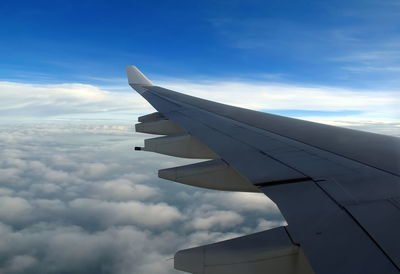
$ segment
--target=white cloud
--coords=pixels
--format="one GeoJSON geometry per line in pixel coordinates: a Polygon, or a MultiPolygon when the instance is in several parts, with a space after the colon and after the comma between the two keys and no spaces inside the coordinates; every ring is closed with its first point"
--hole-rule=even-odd
{"type": "Polygon", "coordinates": [[[232,209],[237,211],[244,212],[253,211],[251,212],[257,211],[264,212],[262,211],[275,212],[280,212],[276,206],[268,197],[261,193],[230,192],[211,192],[202,195],[205,199],[213,203],[228,209],[232,209]]]}
{"type": "Polygon", "coordinates": [[[27,270],[37,263],[37,261],[34,257],[27,255],[18,255],[12,258],[11,258],[9,262],[8,261],[4,270],[0,270],[1,273],[20,273],[27,270]]]}
{"type": "Polygon", "coordinates": [[[204,230],[209,230],[213,228],[228,228],[233,227],[243,222],[244,218],[240,215],[234,211],[222,210],[217,210],[213,211],[207,210],[200,216],[196,217],[191,224],[195,229],[204,230]]]}
{"type": "Polygon", "coordinates": [[[104,178],[104,176],[108,173],[118,169],[118,165],[116,164],[110,163],[104,164],[106,163],[93,162],[95,163],[83,163],[77,175],[84,178],[89,179],[99,179],[104,178]]]}
{"type": "Polygon", "coordinates": [[[212,243],[226,240],[238,237],[243,235],[239,233],[226,233],[216,232],[212,231],[212,232],[204,230],[199,230],[201,231],[196,231],[190,235],[180,247],[180,249],[188,248],[212,243]]]}
{"type": "Polygon", "coordinates": [[[36,210],[49,211],[50,213],[51,214],[56,213],[60,213],[60,214],[66,211],[66,205],[63,201],[55,199],[41,199],[37,198],[32,201],[32,203],[36,208],[36,210]]]}
{"type": "Polygon", "coordinates": [[[14,223],[18,223],[27,219],[31,217],[31,215],[33,208],[29,202],[22,198],[18,197],[12,197],[4,196],[0,198],[0,221],[14,223]]]}
{"type": "MultiPolygon", "coordinates": [[[[15,192],[11,189],[7,188],[0,188],[0,196],[9,196],[13,194],[15,192]]],[[[1,175],[1,170],[0,173],[1,175]]]]}
{"type": "Polygon", "coordinates": [[[282,220],[277,221],[277,220],[272,221],[263,219],[259,219],[258,222],[258,224],[256,230],[261,231],[267,230],[278,227],[287,225],[286,221],[282,220]]]}
{"type": "Polygon", "coordinates": [[[352,116],[360,118],[365,117],[380,119],[387,119],[391,120],[400,116],[397,107],[400,103],[400,90],[394,90],[390,91],[384,90],[357,90],[319,86],[310,86],[292,85],[276,83],[260,82],[218,81],[206,83],[176,82],[170,81],[161,84],[175,90],[189,93],[194,96],[237,106],[258,110],[288,110],[292,109],[301,110],[324,111],[346,111],[350,110],[364,112],[361,114],[352,116]]]}
{"type": "Polygon", "coordinates": [[[140,113],[151,111],[151,109],[144,101],[141,97],[133,92],[109,92],[92,85],[82,84],[57,84],[53,85],[43,84],[27,84],[11,82],[0,82],[0,112],[3,118],[12,116],[29,118],[29,116],[50,117],[60,115],[71,115],[87,113],[104,113],[103,118],[107,117],[107,113],[114,112],[126,112],[133,113],[142,112],[140,113]]]}
{"type": "Polygon", "coordinates": [[[112,180],[98,183],[94,185],[94,196],[99,197],[105,199],[109,199],[121,201],[136,200],[144,200],[150,197],[153,197],[158,194],[158,190],[156,188],[148,186],[141,184],[136,184],[129,180],[120,178],[120,179],[112,180]]]}
{"type": "Polygon", "coordinates": [[[382,134],[395,136],[400,137],[400,122],[396,121],[379,121],[366,119],[348,118],[345,119],[343,118],[330,117],[332,118],[324,117],[308,117],[308,120],[337,126],[350,128],[382,134]]]}
{"type": "MultiPolygon", "coordinates": [[[[376,119],[395,119],[399,114],[397,108],[400,102],[400,90],[358,90],[320,86],[305,86],[292,84],[250,81],[224,80],[212,79],[208,81],[184,81],[176,79],[168,79],[157,84],[198,97],[257,110],[282,110],[295,109],[319,111],[357,111],[363,113],[351,115],[355,117],[366,117],[376,119]]],[[[0,113],[3,118],[8,120],[10,116],[26,119],[32,116],[45,118],[64,117],[64,119],[84,119],[89,117],[101,120],[112,119],[120,119],[124,120],[131,119],[136,115],[148,113],[154,111],[148,103],[126,85],[126,92],[112,92],[92,85],[82,84],[66,84],[50,85],[24,84],[12,82],[0,82],[0,113]]]]}
{"type": "Polygon", "coordinates": [[[5,263],[0,269],[0,273],[116,273],[120,274],[135,273],[149,273],[162,274],[173,273],[171,262],[167,261],[168,255],[173,249],[177,248],[175,244],[179,239],[177,235],[156,235],[138,229],[134,227],[111,227],[104,230],[92,233],[75,226],[58,226],[42,224],[18,231],[0,223],[0,248],[5,263]]]}
{"type": "Polygon", "coordinates": [[[13,182],[17,179],[18,179],[18,175],[20,172],[18,169],[14,168],[1,168],[0,171],[1,176],[0,177],[0,182],[2,182],[6,183],[13,182]]]}
{"type": "Polygon", "coordinates": [[[78,219],[84,218],[88,222],[98,223],[103,226],[106,227],[114,225],[137,225],[151,228],[166,227],[183,218],[183,217],[177,208],[163,203],[152,204],[139,202],[140,201],[118,202],[112,202],[93,199],[80,198],[72,201],[69,204],[76,214],[78,219]]]}

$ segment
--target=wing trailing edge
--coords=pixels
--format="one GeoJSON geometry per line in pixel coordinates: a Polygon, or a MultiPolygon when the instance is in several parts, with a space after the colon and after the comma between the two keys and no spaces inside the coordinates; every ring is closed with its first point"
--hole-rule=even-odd
{"type": "Polygon", "coordinates": [[[176,269],[192,273],[219,274],[223,273],[236,274],[248,273],[259,274],[265,273],[284,274],[310,274],[314,273],[307,259],[298,245],[293,244],[284,226],[245,236],[203,246],[182,250],[176,253],[174,259],[174,266],[176,269]]]}

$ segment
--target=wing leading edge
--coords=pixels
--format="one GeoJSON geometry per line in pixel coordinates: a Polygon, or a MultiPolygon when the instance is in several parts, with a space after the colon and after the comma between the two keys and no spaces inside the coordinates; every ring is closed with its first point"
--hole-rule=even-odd
{"type": "Polygon", "coordinates": [[[287,239],[282,241],[280,250],[272,240],[275,230],[198,248],[180,251],[175,255],[175,268],[195,273],[243,273],[244,268],[250,273],[262,273],[268,270],[277,273],[378,273],[400,273],[400,243],[398,233],[400,229],[400,145],[399,138],[341,128],[238,108],[182,94],[153,85],[136,67],[127,66],[129,84],[143,96],[159,112],[138,118],[140,122],[136,127],[137,131],[167,136],[148,140],[142,149],[180,157],[211,159],[207,162],[159,171],[160,177],[186,184],[214,189],[237,191],[261,191],[277,203],[289,226],[277,230],[286,233],[287,239]],[[283,251],[287,259],[274,263],[270,259],[276,256],[275,252],[283,251]],[[254,236],[265,239],[262,245],[255,245],[254,236]],[[240,260],[238,254],[248,254],[247,259],[240,260]],[[288,261],[292,262],[287,269],[288,261]]]}

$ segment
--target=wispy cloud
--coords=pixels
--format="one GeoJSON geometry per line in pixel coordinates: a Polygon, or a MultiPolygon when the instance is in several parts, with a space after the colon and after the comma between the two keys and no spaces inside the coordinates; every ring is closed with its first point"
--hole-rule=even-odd
{"type": "Polygon", "coordinates": [[[262,12],[252,12],[252,16],[233,16],[229,13],[222,13],[209,20],[220,39],[228,47],[238,49],[237,53],[245,59],[253,58],[263,63],[255,66],[261,66],[269,72],[282,73],[295,72],[297,77],[311,83],[341,82],[348,86],[355,86],[359,85],[377,87],[383,83],[387,86],[397,87],[399,83],[395,74],[400,66],[399,51],[400,40],[398,35],[400,10],[398,4],[394,1],[353,1],[344,5],[336,1],[328,4],[320,2],[309,5],[298,4],[294,9],[298,8],[298,13],[293,13],[288,10],[277,9],[276,14],[267,9],[262,12]],[[307,16],[303,16],[303,12],[307,12],[307,16]]]}
{"type": "MultiPolygon", "coordinates": [[[[304,115],[307,111],[315,116],[339,117],[346,117],[363,119],[390,120],[399,119],[399,113],[397,107],[400,103],[399,90],[357,90],[319,86],[306,86],[280,83],[219,80],[214,80],[191,82],[174,79],[164,80],[158,81],[159,85],[199,97],[224,103],[259,110],[281,111],[283,115],[294,115],[298,117],[305,117],[311,115],[304,115]],[[301,116],[299,110],[303,111],[301,116]]],[[[132,121],[135,116],[153,111],[152,107],[142,98],[127,86],[123,92],[110,91],[93,85],[81,84],[56,84],[52,85],[30,84],[24,84],[12,82],[0,82],[0,113],[4,121],[12,117],[18,119],[92,119],[103,120],[112,119],[132,121]]]]}
{"type": "Polygon", "coordinates": [[[166,82],[161,84],[175,90],[188,91],[192,95],[229,104],[259,110],[286,110],[289,115],[292,110],[314,111],[316,116],[336,116],[328,112],[330,111],[338,117],[349,117],[363,119],[394,120],[399,118],[399,113],[397,109],[400,91],[396,90],[358,90],[317,86],[305,86],[275,83],[257,82],[243,82],[235,81],[231,82],[227,81],[206,83],[166,82]]]}
{"type": "Polygon", "coordinates": [[[32,84],[9,82],[0,82],[0,96],[1,100],[0,107],[2,118],[9,117],[29,118],[34,117],[41,117],[46,118],[64,115],[68,115],[78,117],[84,114],[105,114],[103,118],[106,118],[108,113],[119,114],[126,117],[135,113],[141,113],[151,111],[149,105],[137,94],[133,92],[111,92],[92,85],[82,84],[32,84]]]}

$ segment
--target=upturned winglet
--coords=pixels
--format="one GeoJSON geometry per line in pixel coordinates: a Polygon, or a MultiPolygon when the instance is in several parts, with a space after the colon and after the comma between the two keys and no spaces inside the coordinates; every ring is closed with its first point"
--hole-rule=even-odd
{"type": "Polygon", "coordinates": [[[134,66],[126,66],[126,68],[128,79],[130,85],[136,85],[149,86],[153,86],[152,82],[136,67],[134,66]]]}

